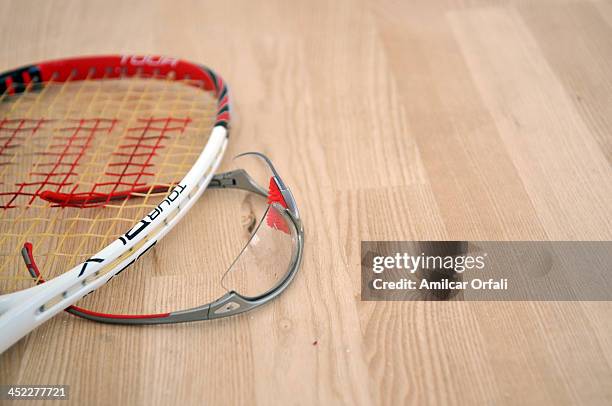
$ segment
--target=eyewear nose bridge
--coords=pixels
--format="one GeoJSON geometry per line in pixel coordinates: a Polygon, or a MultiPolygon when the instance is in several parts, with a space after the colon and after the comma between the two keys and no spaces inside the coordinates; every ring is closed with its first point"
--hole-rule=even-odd
{"type": "MultiPolygon", "coordinates": [[[[269,196],[269,191],[266,191],[262,186],[258,185],[244,169],[238,169],[231,171],[215,175],[212,179],[209,185],[210,188],[232,188],[239,189],[256,193],[262,196],[269,196]]],[[[295,199],[291,191],[287,186],[269,158],[265,154],[258,152],[246,152],[236,155],[234,159],[250,155],[255,156],[264,161],[273,174],[272,179],[275,183],[287,208],[298,223],[298,226],[301,227],[301,220],[295,199]]]]}

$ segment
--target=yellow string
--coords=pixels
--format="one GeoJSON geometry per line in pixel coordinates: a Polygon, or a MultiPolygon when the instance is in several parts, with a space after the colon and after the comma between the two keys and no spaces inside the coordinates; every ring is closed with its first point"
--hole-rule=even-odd
{"type": "MultiPolygon", "coordinates": [[[[92,142],[74,170],[79,176],[71,176],[66,181],[78,183],[77,192],[89,192],[94,185],[119,179],[104,174],[115,170],[110,165],[118,160],[126,161],[128,157],[116,157],[115,152],[130,152],[132,148],[121,150],[120,146],[137,142],[124,137],[140,133],[128,129],[145,125],[138,122],[138,118],[159,118],[192,119],[183,131],[151,131],[151,136],[164,135],[169,138],[159,141],[162,146],[150,161],[153,165],[142,170],[153,174],[141,176],[139,181],[149,186],[160,185],[171,187],[185,175],[206,144],[215,117],[216,103],[213,95],[178,82],[168,80],[122,79],[88,80],[83,81],[51,82],[35,92],[31,84],[21,95],[0,94],[0,118],[42,118],[54,120],[43,125],[36,135],[24,132],[19,147],[10,151],[15,154],[8,165],[0,166],[0,191],[14,191],[16,182],[33,182],[43,177],[30,175],[31,171],[45,173],[50,169],[42,165],[53,161],[53,157],[41,155],[40,152],[53,152],[52,145],[61,144],[73,132],[60,129],[80,124],[69,120],[84,118],[116,118],[120,121],[109,135],[103,130],[94,132],[92,142]]],[[[85,208],[59,207],[38,197],[26,208],[29,197],[19,196],[14,203],[18,208],[0,210],[0,225],[3,231],[0,237],[0,294],[32,286],[31,280],[19,253],[27,240],[33,243],[35,257],[46,279],[52,278],[66,271],[107,245],[128,229],[161,201],[167,194],[150,190],[133,194],[129,199],[112,201],[102,207],[85,208]]],[[[77,135],[87,138],[94,123],[89,123],[77,135]]],[[[167,127],[181,127],[182,122],[166,122],[167,127]]],[[[157,139],[153,138],[141,143],[152,146],[157,139]]],[[[124,177],[124,181],[136,180],[137,176],[124,177]]],[[[127,168],[126,172],[140,171],[135,167],[127,168]]],[[[116,173],[122,171],[124,166],[115,166],[116,173]]],[[[109,191],[111,187],[100,187],[101,192],[109,191]]],[[[68,172],[62,166],[54,172],[68,172]]],[[[135,158],[134,162],[145,162],[144,158],[135,158]]],[[[63,175],[48,180],[62,180],[63,175]]],[[[56,190],[49,184],[45,190],[56,190]]],[[[37,186],[30,186],[28,191],[36,190],[37,186]]],[[[70,192],[71,185],[61,191],[70,192]]],[[[74,143],[82,146],[84,139],[74,143]]],[[[148,152],[142,148],[136,152],[148,152]]],[[[163,124],[155,122],[156,128],[163,124]]],[[[101,128],[109,123],[100,123],[101,128]]],[[[71,157],[64,162],[73,162],[71,157]]],[[[118,191],[125,189],[119,185],[118,191]]]]}

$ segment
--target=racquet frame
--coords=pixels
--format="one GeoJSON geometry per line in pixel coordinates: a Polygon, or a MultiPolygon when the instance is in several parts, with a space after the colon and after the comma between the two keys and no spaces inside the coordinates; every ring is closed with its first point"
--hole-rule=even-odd
{"type": "Polygon", "coordinates": [[[0,296],[0,354],[29,332],[66,308],[103,285],[134,262],[175,226],[193,205],[207,187],[221,161],[228,142],[230,111],[229,94],[227,86],[221,78],[208,68],[178,59],[154,56],[117,55],[73,58],[39,63],[0,74],[0,92],[17,95],[33,86],[42,86],[49,81],[57,82],[132,77],[151,77],[151,79],[175,80],[190,79],[190,83],[197,83],[204,91],[213,91],[217,99],[217,112],[215,122],[206,145],[192,167],[184,177],[155,208],[122,235],[97,253],[63,274],[42,284],[20,291],[0,296]]]}

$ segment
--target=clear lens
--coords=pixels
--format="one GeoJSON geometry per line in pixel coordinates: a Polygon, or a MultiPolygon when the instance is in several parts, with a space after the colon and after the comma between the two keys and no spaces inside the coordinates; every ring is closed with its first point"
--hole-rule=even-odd
{"type": "Polygon", "coordinates": [[[232,163],[233,169],[243,169],[252,179],[256,183],[267,191],[268,189],[270,178],[274,174],[263,159],[256,155],[247,154],[245,155],[240,155],[233,158],[232,163]]]}
{"type": "Polygon", "coordinates": [[[295,261],[295,250],[297,234],[296,228],[285,209],[277,203],[270,205],[254,231],[248,243],[223,277],[222,284],[228,291],[233,290],[246,297],[257,297],[268,293],[284,281],[295,261]]]}
{"type": "MultiPolygon", "coordinates": [[[[230,291],[235,291],[244,296],[252,298],[262,296],[274,289],[284,281],[295,261],[297,238],[297,230],[286,209],[279,203],[268,204],[267,198],[251,194],[252,200],[259,200],[264,206],[263,211],[260,207],[256,212],[260,213],[255,227],[251,227],[249,238],[240,253],[224,275],[222,281],[223,287],[230,291]]],[[[253,155],[245,155],[235,158],[234,163],[235,167],[244,169],[255,182],[268,192],[273,172],[261,157],[253,155]]]]}

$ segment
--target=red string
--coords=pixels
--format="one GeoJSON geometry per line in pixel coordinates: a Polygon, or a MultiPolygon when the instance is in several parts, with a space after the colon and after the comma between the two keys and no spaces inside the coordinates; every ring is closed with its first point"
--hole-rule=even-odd
{"type": "MultiPolygon", "coordinates": [[[[69,120],[75,124],[61,128],[57,131],[68,133],[64,136],[55,136],[53,140],[64,141],[50,145],[48,151],[40,151],[35,154],[51,158],[46,162],[42,162],[37,165],[38,170],[30,173],[30,176],[43,179],[28,182],[15,183],[16,190],[0,193],[0,197],[8,195],[8,200],[0,208],[16,208],[15,200],[20,196],[28,197],[28,207],[38,197],[63,207],[90,207],[103,206],[112,201],[130,198],[136,194],[165,192],[169,186],[147,184],[146,179],[155,175],[152,160],[164,146],[163,142],[170,137],[169,133],[176,132],[183,133],[191,121],[191,118],[175,118],[171,117],[159,118],[138,118],[138,125],[127,129],[124,143],[118,146],[112,157],[118,160],[108,164],[105,179],[92,185],[89,190],[80,191],[78,181],[78,168],[96,136],[111,134],[119,120],[99,118],[69,120]]],[[[39,119],[34,127],[23,127],[33,120],[19,119],[7,120],[0,121],[0,138],[3,131],[10,130],[9,135],[0,139],[5,144],[0,144],[0,165],[5,163],[2,158],[10,148],[18,146],[15,142],[19,140],[18,134],[29,131],[32,135],[50,120],[39,119]],[[7,128],[7,123],[13,126],[7,128]]]]}
{"type": "MultiPolygon", "coordinates": [[[[0,134],[8,133],[8,136],[0,135],[0,141],[5,141],[0,147],[0,166],[5,166],[12,165],[11,159],[15,156],[12,151],[20,147],[28,136],[34,136],[43,125],[51,121],[43,118],[39,119],[8,119],[4,118],[0,123],[0,134]]],[[[9,197],[6,203],[0,204],[0,208],[6,209],[16,207],[14,203],[17,198],[22,195],[32,195],[34,194],[22,192],[26,184],[16,184],[18,189],[13,192],[4,192],[0,193],[0,197],[5,196],[9,197]]]]}

